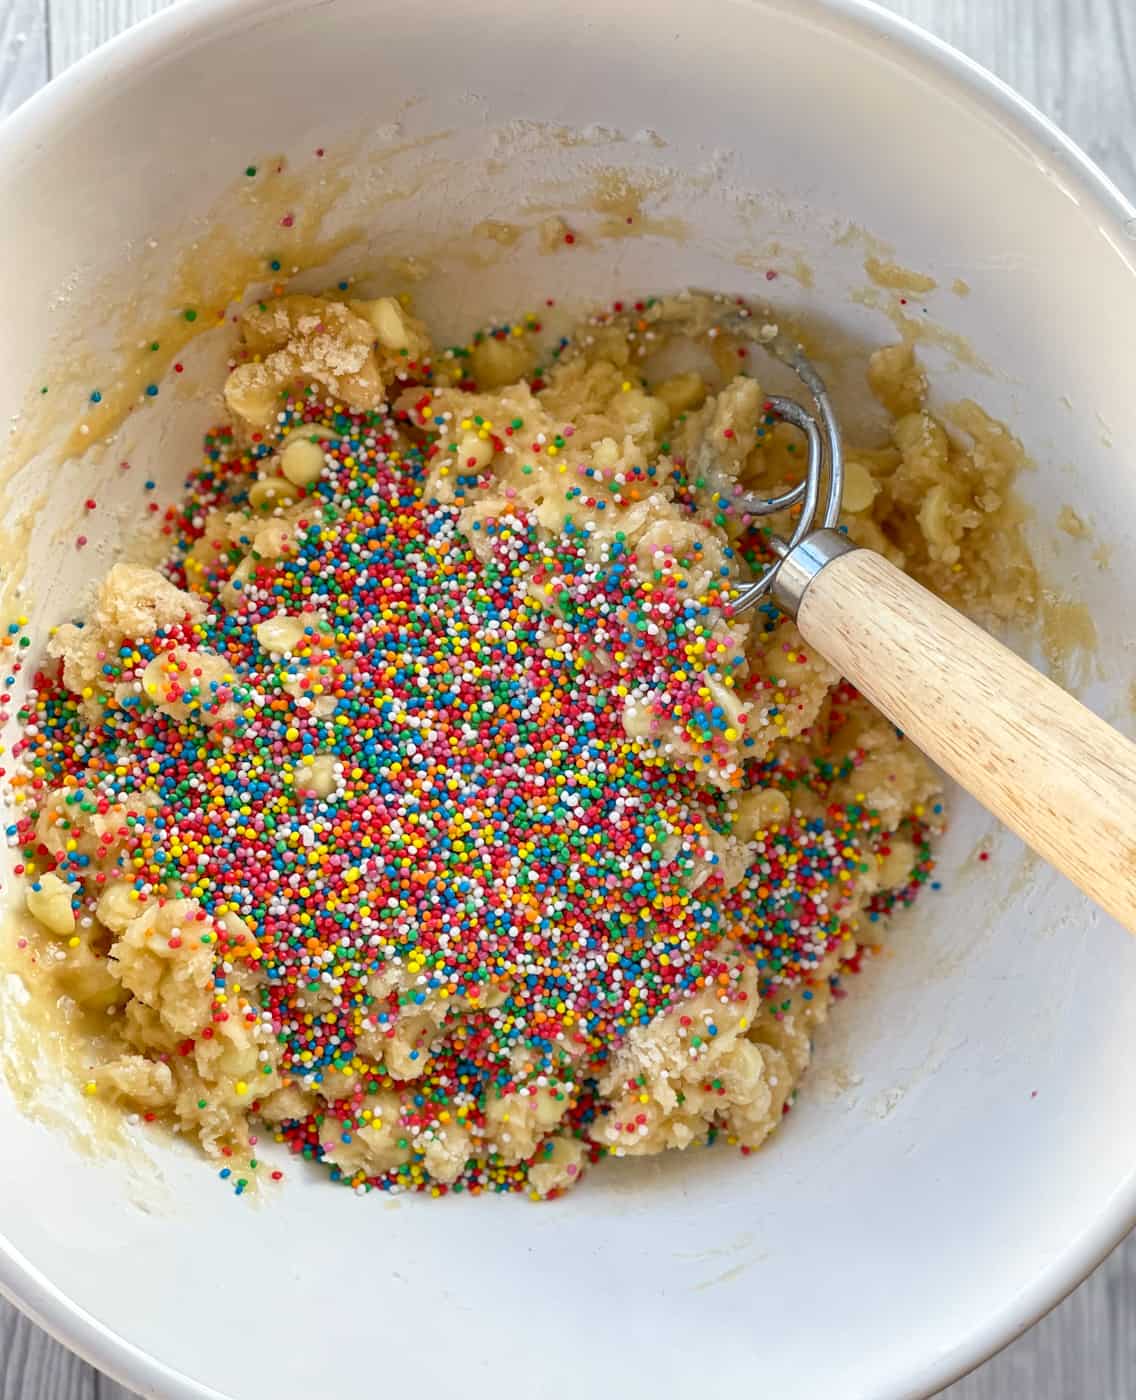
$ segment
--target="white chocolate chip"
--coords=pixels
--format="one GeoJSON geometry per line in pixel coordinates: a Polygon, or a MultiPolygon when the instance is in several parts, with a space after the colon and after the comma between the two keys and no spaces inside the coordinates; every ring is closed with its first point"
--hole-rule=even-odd
{"type": "Polygon", "coordinates": [[[306,623],[302,618],[284,615],[279,615],[263,621],[256,628],[256,636],[261,645],[269,652],[286,653],[295,649],[305,635],[306,623]]]}
{"type": "Polygon", "coordinates": [[[74,888],[54,873],[48,873],[39,877],[36,885],[28,886],[26,894],[26,904],[29,911],[48,932],[59,937],[65,937],[73,933],[77,924],[71,902],[74,888]]]}
{"type": "Polygon", "coordinates": [[[306,437],[293,437],[286,445],[281,456],[281,470],[286,480],[299,488],[312,484],[320,477],[325,465],[325,456],[322,446],[306,437]]]}
{"type": "Polygon", "coordinates": [[[322,798],[331,794],[336,787],[335,756],[328,753],[315,754],[310,760],[296,767],[294,780],[297,790],[307,793],[313,793],[322,798]]]}
{"type": "Polygon", "coordinates": [[[258,479],[250,488],[248,498],[251,509],[267,512],[281,506],[290,505],[300,498],[300,490],[291,481],[275,477],[258,479]]]}

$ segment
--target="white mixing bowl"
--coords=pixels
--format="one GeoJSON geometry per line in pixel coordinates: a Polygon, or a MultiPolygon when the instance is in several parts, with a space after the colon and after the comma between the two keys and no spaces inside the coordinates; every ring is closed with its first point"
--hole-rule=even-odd
{"type": "MultiPolygon", "coordinates": [[[[923,347],[940,397],[974,396],[1020,433],[1039,468],[1022,479],[1044,577],[1093,615],[1099,644],[1070,676],[1091,706],[1130,726],[1131,607],[1136,591],[1136,224],[1131,207],[1060,134],[985,73],[882,11],[852,0],[652,0],[652,4],[505,0],[200,0],[139,27],[56,81],[0,129],[0,407],[7,419],[43,381],[57,422],[101,383],[112,394],[115,308],[134,289],[133,339],[153,309],[170,334],[190,294],[205,308],[223,299],[212,219],[226,220],[259,269],[311,198],[328,206],[331,229],[365,221],[368,248],[342,237],[334,270],[382,266],[401,287],[419,258],[435,270],[418,291],[426,315],[455,334],[486,316],[557,299],[692,284],[759,292],[876,344],[893,334],[862,264],[883,239],[897,261],[935,276],[941,290],[891,310],[956,332],[923,347]],[[546,256],[531,226],[559,211],[582,233],[578,246],[546,256]],[[468,230],[489,217],[530,228],[511,248],[468,230]],[[202,287],[171,289],[176,256],[193,240],[202,287]],[[1092,540],[1072,540],[1053,526],[1067,502],[1092,524],[1092,540]],[[337,190],[345,160],[357,171],[354,190],[337,190]],[[634,176],[620,194],[611,167],[634,176]]],[[[131,1386],[161,1396],[574,1395],[918,1396],[948,1382],[1028,1326],[1089,1271],[1136,1220],[1136,944],[960,797],[943,854],[942,879],[839,1010],[799,1105],[768,1149],[747,1161],[725,1149],[638,1167],[609,1163],[564,1200],[539,1207],[518,1198],[361,1200],[295,1165],[271,1200],[237,1200],[195,1154],[143,1132],[144,1148],[80,1152],[83,1104],[69,1133],[0,1091],[0,1287],[44,1327],[131,1386]]],[[[6,523],[27,512],[31,542],[6,534],[4,565],[27,581],[23,604],[41,637],[143,518],[141,474],[169,501],[216,403],[203,407],[184,390],[207,354],[202,347],[101,457],[55,470],[40,460],[8,482],[6,523]]],[[[28,1049],[9,1007],[7,1053],[28,1049]]],[[[66,1104],[65,1074],[39,1069],[66,1104]]]]}

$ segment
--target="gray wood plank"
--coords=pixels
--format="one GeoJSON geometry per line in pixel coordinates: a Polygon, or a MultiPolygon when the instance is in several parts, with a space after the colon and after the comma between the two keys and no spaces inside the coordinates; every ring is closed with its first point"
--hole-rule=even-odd
{"type": "Polygon", "coordinates": [[[0,118],[11,112],[44,83],[48,76],[47,37],[47,0],[4,0],[0,5],[0,118]]]}
{"type": "MultiPolygon", "coordinates": [[[[42,1331],[6,1302],[0,1299],[0,1400],[130,1400],[131,1393],[104,1377],[42,1331]]],[[[0,118],[8,114],[40,88],[59,67],[50,68],[52,43],[47,0],[0,0],[0,118]]],[[[71,0],[56,0],[56,13],[69,5],[71,0]]]]}
{"type": "MultiPolygon", "coordinates": [[[[1131,198],[1136,194],[1136,10],[1129,0],[883,0],[887,5],[941,36],[995,72],[1063,127],[1131,198]]],[[[1131,1323],[1136,1314],[1136,1236],[1120,1247],[1068,1300],[1004,1352],[943,1393],[942,1400],[1005,1400],[1009,1397],[1029,1397],[1033,1400],[1129,1400],[1136,1391],[1136,1344],[1131,1323]]]]}
{"type": "MultiPolygon", "coordinates": [[[[890,7],[948,40],[1005,79],[1067,130],[1130,196],[1136,196],[1136,3],[1132,0],[884,0],[890,7]]],[[[1125,1244],[1062,1305],[1005,1352],[942,1394],[945,1400],[1132,1400],[1136,1387],[1136,1237],[1125,1244]]],[[[129,24],[164,7],[170,0],[49,0],[23,0],[0,0],[0,116],[14,108],[44,81],[129,24]]],[[[5,1305],[0,1303],[0,1400],[124,1400],[128,1393],[77,1360],[5,1305]]]]}
{"type": "MultiPolygon", "coordinates": [[[[101,1378],[96,1371],[43,1333],[19,1313],[5,1305],[0,1310],[0,1400],[118,1400],[117,1396],[99,1389],[101,1378]]],[[[127,1394],[115,1387],[124,1398],[127,1394]]]]}
{"type": "MultiPolygon", "coordinates": [[[[952,43],[995,72],[1063,127],[1131,198],[1136,193],[1136,10],[1129,0],[883,0],[891,7],[952,43]]],[[[943,1393],[943,1400],[1004,1400],[1008,1397],[1034,1397],[1038,1400],[1129,1400],[1136,1391],[1136,1350],[1131,1323],[1136,1314],[1136,1240],[1128,1240],[1067,1301],[1003,1353],[943,1393]]]]}
{"type": "Polygon", "coordinates": [[[1130,198],[1136,197],[1136,4],[1131,0],[881,0],[887,6],[948,41],[1004,79],[1072,136],[1130,198]]]}
{"type": "Polygon", "coordinates": [[[167,7],[172,0],[49,0],[49,27],[52,76],[62,71],[89,52],[131,25],[167,7]]]}
{"type": "MultiPolygon", "coordinates": [[[[122,29],[164,7],[171,0],[0,0],[0,118],[8,114],[49,79],[122,29]]],[[[5,1301],[0,1299],[0,1400],[132,1400],[132,1393],[100,1373],[48,1336],[5,1301]]]]}
{"type": "MultiPolygon", "coordinates": [[[[995,72],[1068,132],[1130,198],[1136,198],[1136,7],[1131,0],[883,0],[884,4],[932,31],[995,72]]],[[[1132,1400],[1136,1390],[1136,1242],[1133,1235],[1068,1300],[997,1357],[941,1394],[944,1400],[1132,1400]]]]}

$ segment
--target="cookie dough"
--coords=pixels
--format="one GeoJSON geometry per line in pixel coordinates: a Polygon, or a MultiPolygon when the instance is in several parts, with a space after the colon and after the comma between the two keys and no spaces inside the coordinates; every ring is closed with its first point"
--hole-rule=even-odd
{"type": "MultiPolygon", "coordinates": [[[[160,570],[116,564],[77,621],[57,629],[26,713],[16,781],[26,900],[55,992],[87,1013],[90,1091],[195,1138],[242,1191],[261,1170],[255,1140],[273,1136],[357,1190],[523,1190],[545,1198],[573,1186],[593,1162],[725,1140],[752,1152],[778,1127],[809,1064],[812,1037],[885,916],[925,882],[940,814],[937,778],[920,755],[817,656],[773,605],[733,618],[728,602],[767,555],[767,528],[738,510],[739,493],[780,489],[802,473],[800,436],[771,414],[742,347],[718,330],[722,305],[702,295],[654,299],[597,313],[545,356],[533,317],[439,352],[402,300],[289,295],[248,309],[224,395],[232,422],[210,436],[179,515],[177,544],[160,570]],[[703,368],[656,373],[658,355],[676,341],[699,347],[703,368]]],[[[1013,612],[1032,579],[1011,495],[1014,456],[979,409],[953,437],[926,408],[926,378],[907,345],[875,353],[867,379],[892,423],[886,444],[848,446],[847,531],[958,603],[1013,612]]]]}

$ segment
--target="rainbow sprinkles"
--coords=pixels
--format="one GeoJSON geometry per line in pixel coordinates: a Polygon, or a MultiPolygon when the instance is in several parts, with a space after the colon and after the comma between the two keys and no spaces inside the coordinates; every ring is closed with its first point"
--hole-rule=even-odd
{"type": "MultiPolygon", "coordinates": [[[[534,316],[441,352],[399,299],[351,300],[284,295],[248,309],[225,391],[232,422],[211,432],[170,526],[171,550],[160,570],[116,564],[82,616],[55,632],[24,701],[10,784],[21,815],[9,831],[36,931],[22,942],[57,995],[80,1006],[88,1036],[86,1091],[196,1139],[239,1193],[267,1173],[257,1149],[272,1138],[358,1191],[562,1193],[594,1162],[725,1140],[750,1153],[781,1124],[809,1062],[812,1038],[886,917],[928,882],[941,814],[936,777],[918,754],[821,660],[774,608],[732,618],[729,603],[764,552],[762,529],[730,504],[741,490],[784,485],[801,472],[795,431],[771,416],[741,347],[718,332],[716,299],[689,295],[622,304],[591,317],[539,363],[540,325],[534,316]],[[703,348],[706,369],[657,377],[652,359],[676,335],[703,348]]],[[[896,422],[888,448],[850,453],[848,530],[888,542],[926,582],[949,584],[984,548],[974,526],[960,525],[954,557],[944,557],[919,526],[920,437],[942,432],[923,406],[926,385],[909,349],[890,347],[873,360],[873,382],[896,422]]],[[[14,623],[9,648],[29,642],[14,623]]]]}

